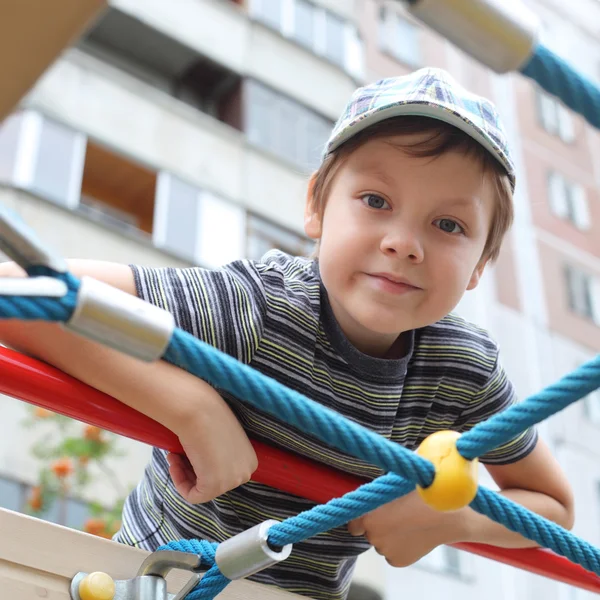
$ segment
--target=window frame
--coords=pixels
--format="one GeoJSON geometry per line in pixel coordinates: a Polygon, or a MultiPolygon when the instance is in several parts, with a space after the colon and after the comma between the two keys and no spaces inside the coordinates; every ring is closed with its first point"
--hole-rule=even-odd
{"type": "Polygon", "coordinates": [[[571,264],[565,264],[563,268],[567,295],[567,307],[571,313],[581,318],[590,320],[600,326],[600,284],[595,276],[571,264]]]}

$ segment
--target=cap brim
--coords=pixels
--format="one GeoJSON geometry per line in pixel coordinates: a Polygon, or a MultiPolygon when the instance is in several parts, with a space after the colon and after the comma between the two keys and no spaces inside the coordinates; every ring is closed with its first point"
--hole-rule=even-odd
{"type": "Polygon", "coordinates": [[[481,128],[465,115],[457,114],[456,107],[446,107],[442,104],[433,104],[429,102],[412,100],[405,103],[399,103],[362,115],[339,136],[332,140],[327,150],[327,155],[361,131],[376,123],[395,117],[404,116],[422,116],[441,120],[461,130],[481,144],[505,169],[513,186],[515,181],[510,162],[503,151],[499,148],[481,128]]]}

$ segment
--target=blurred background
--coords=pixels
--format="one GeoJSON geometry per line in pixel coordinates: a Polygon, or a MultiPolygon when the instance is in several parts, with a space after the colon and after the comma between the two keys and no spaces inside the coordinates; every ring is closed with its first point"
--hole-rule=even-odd
{"type": "MultiPolygon", "coordinates": [[[[415,21],[395,0],[111,0],[109,10],[55,63],[0,128],[0,203],[15,209],[43,240],[65,257],[92,258],[157,266],[216,266],[240,257],[258,258],[273,246],[293,254],[307,254],[313,246],[303,234],[303,206],[308,175],[318,164],[322,146],[350,94],[361,83],[427,66],[445,67],[460,83],[496,102],[508,128],[519,170],[515,222],[497,263],[458,307],[458,313],[488,329],[500,344],[504,365],[523,398],[580,365],[600,350],[600,134],[522,76],[494,74],[415,21]]],[[[139,478],[149,456],[149,448],[0,396],[0,505],[108,537],[117,525],[120,501],[139,478]]],[[[439,548],[413,567],[394,570],[372,551],[360,559],[350,600],[391,600],[418,597],[579,600],[593,595],[448,548],[439,548]]],[[[576,494],[577,521],[574,532],[596,545],[600,542],[600,393],[595,393],[544,424],[540,430],[568,473],[576,494]]],[[[542,41],[600,84],[600,0],[539,0],[527,2],[542,21],[542,41]]]]}

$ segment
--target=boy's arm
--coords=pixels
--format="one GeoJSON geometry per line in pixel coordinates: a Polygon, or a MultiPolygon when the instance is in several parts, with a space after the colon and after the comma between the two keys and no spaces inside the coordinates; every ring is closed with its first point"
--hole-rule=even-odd
{"type": "MultiPolygon", "coordinates": [[[[404,567],[414,563],[440,545],[461,542],[476,542],[508,548],[536,547],[536,543],[531,541],[478,513],[469,507],[453,512],[439,512],[427,506],[415,491],[347,524],[349,532],[356,536],[364,535],[380,554],[393,566],[404,567]]],[[[572,527],[574,518],[573,498],[569,484],[544,442],[538,440],[535,448],[524,458],[510,465],[492,466],[486,465],[501,489],[499,493],[538,514],[568,529],[572,527]]]]}
{"type": "MultiPolygon", "coordinates": [[[[64,330],[59,325],[41,322],[25,322],[18,320],[0,320],[0,343],[37,358],[110,395],[164,425],[178,435],[196,472],[202,474],[201,480],[186,476],[186,464],[173,457],[175,470],[172,474],[175,481],[181,484],[180,492],[191,502],[204,502],[248,480],[257,465],[254,450],[234,415],[219,394],[206,382],[164,361],[146,363],[64,330]],[[222,443],[223,438],[229,440],[227,444],[222,443]]],[[[88,275],[134,295],[136,294],[133,273],[127,265],[97,261],[69,260],[69,268],[75,276],[88,275]]],[[[0,277],[24,275],[23,271],[13,263],[0,264],[0,277]]]]}

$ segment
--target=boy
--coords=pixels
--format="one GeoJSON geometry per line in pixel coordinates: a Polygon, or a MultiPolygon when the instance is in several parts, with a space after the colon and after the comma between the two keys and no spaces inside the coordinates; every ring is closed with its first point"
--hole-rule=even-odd
{"type": "MultiPolygon", "coordinates": [[[[75,275],[90,274],[171,311],[180,327],[268,375],[402,445],[414,450],[425,436],[439,429],[466,430],[515,402],[513,389],[499,364],[497,347],[482,330],[451,314],[465,291],[476,287],[488,261],[496,258],[503,235],[511,224],[515,174],[497,114],[489,101],[470,95],[441,70],[424,69],[405,77],[389,79],[356,91],[331,135],[321,167],[311,179],[305,211],[305,232],[318,243],[316,259],[296,258],[274,251],[258,262],[238,261],[215,271],[159,269],[72,260],[75,275]]],[[[268,518],[283,519],[311,507],[310,502],[249,481],[257,461],[245,433],[367,478],[380,472],[228,396],[223,399],[209,385],[166,363],[143,364],[48,325],[0,322],[0,340],[53,364],[165,424],[179,436],[188,457],[170,456],[155,448],[144,478],[128,499],[117,541],[151,550],[172,539],[197,537],[221,541],[268,518]]],[[[447,515],[431,511],[413,493],[347,525],[297,545],[288,560],[252,578],[315,598],[342,599],[347,592],[356,556],[372,544],[394,566],[410,565],[439,544],[468,541],[518,547],[534,545],[467,508],[447,515]]],[[[482,458],[504,495],[569,528],[573,524],[573,501],[568,482],[534,429],[482,458]]],[[[13,267],[5,266],[2,275],[13,274],[13,267]]]]}

